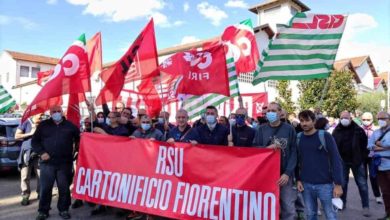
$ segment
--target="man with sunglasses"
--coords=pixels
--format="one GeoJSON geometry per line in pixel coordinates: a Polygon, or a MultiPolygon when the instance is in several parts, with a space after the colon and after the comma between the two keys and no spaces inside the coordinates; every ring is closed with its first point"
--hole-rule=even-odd
{"type": "Polygon", "coordinates": [[[129,136],[129,132],[127,128],[119,123],[121,115],[119,112],[110,112],[108,115],[106,122],[106,123],[102,128],[96,127],[95,126],[94,131],[95,133],[112,135],[123,136],[129,136]]]}
{"type": "Polygon", "coordinates": [[[231,125],[232,137],[233,146],[242,146],[249,147],[253,145],[253,141],[255,134],[255,129],[252,128],[248,126],[245,122],[248,116],[247,115],[247,110],[244,108],[238,108],[235,113],[234,116],[234,121],[232,118],[230,121],[231,125]]]}
{"type": "Polygon", "coordinates": [[[56,182],[59,192],[59,196],[57,206],[60,216],[64,219],[69,219],[71,217],[68,211],[71,203],[70,188],[72,177],[73,154],[76,150],[80,139],[80,130],[73,124],[64,118],[61,106],[55,106],[50,108],[51,119],[43,121],[39,124],[32,138],[31,144],[34,152],[40,156],[40,168],[41,172],[40,179],[40,191],[39,206],[37,220],[43,220],[48,218],[51,202],[54,182],[56,182]]]}

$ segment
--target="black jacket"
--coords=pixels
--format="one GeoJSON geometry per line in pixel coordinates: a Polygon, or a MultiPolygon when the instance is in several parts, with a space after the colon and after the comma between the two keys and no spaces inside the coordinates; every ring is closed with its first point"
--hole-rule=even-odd
{"type": "Polygon", "coordinates": [[[232,132],[233,142],[234,146],[244,146],[248,147],[253,146],[253,140],[255,136],[255,129],[252,128],[246,125],[240,127],[236,125],[232,127],[232,132]]]}
{"type": "Polygon", "coordinates": [[[352,120],[350,125],[346,127],[345,127],[339,123],[334,130],[332,134],[335,140],[338,147],[338,149],[343,160],[345,163],[345,158],[343,158],[344,153],[348,153],[352,155],[352,164],[356,166],[361,164],[368,154],[367,146],[368,140],[367,136],[362,128],[358,125],[352,120]],[[349,134],[353,134],[349,141],[352,145],[352,152],[345,152],[346,149],[343,149],[343,138],[349,134]]]}
{"type": "Polygon", "coordinates": [[[41,155],[45,152],[49,154],[50,158],[48,163],[57,165],[67,163],[72,163],[73,159],[73,148],[74,144],[78,144],[80,137],[80,133],[78,128],[70,122],[65,119],[59,124],[55,124],[51,118],[40,123],[37,128],[32,138],[32,145],[33,151],[41,155]]]}

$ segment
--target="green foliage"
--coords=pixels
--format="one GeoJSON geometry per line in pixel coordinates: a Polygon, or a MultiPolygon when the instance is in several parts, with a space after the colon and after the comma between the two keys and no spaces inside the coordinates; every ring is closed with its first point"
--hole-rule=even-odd
{"type": "Polygon", "coordinates": [[[292,90],[288,88],[289,84],[289,81],[285,80],[280,80],[282,81],[278,81],[277,87],[279,95],[278,96],[276,99],[276,101],[280,103],[283,109],[284,109],[289,113],[293,113],[295,110],[294,102],[292,100],[292,90]]]}
{"type": "Polygon", "coordinates": [[[328,116],[338,117],[341,112],[345,110],[351,111],[355,111],[358,106],[357,97],[357,93],[352,82],[353,76],[351,72],[347,71],[333,71],[329,79],[329,86],[327,91],[326,98],[324,101],[323,110],[327,112],[328,116]]]}
{"type": "Polygon", "coordinates": [[[359,104],[359,110],[361,110],[363,112],[371,112],[375,119],[376,114],[380,111],[382,110],[380,104],[381,100],[387,100],[387,96],[386,93],[382,92],[370,92],[372,93],[367,93],[361,94],[357,96],[357,100],[359,104]]]}
{"type": "Polygon", "coordinates": [[[344,71],[333,71],[328,79],[328,84],[326,89],[324,90],[325,85],[326,87],[326,79],[321,79],[301,81],[298,86],[301,93],[301,95],[299,99],[299,103],[302,110],[316,107],[320,107],[323,112],[327,112],[327,116],[338,117],[340,113],[344,110],[353,111],[357,109],[358,105],[356,91],[352,82],[353,77],[352,73],[344,71]],[[322,95],[323,96],[322,103],[321,100],[322,95]]]}
{"type": "Polygon", "coordinates": [[[321,96],[325,85],[326,83],[326,79],[316,79],[314,80],[304,80],[299,82],[298,87],[300,91],[299,105],[300,105],[301,110],[312,108],[316,107],[320,105],[321,96]]]}

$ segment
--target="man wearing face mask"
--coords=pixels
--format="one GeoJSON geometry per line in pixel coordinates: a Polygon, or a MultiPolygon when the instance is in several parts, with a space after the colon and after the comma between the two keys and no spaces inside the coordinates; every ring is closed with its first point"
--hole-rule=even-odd
{"type": "Polygon", "coordinates": [[[377,165],[375,170],[377,175],[379,185],[381,189],[385,207],[385,211],[386,213],[385,217],[378,219],[381,220],[389,220],[390,218],[390,156],[390,117],[388,113],[383,111],[377,114],[378,123],[380,128],[375,130],[371,136],[369,141],[368,148],[369,150],[373,150],[374,152],[373,160],[375,160],[375,164],[377,165]]]}
{"type": "Polygon", "coordinates": [[[106,120],[106,124],[101,127],[103,128],[95,127],[94,130],[95,133],[112,135],[123,136],[129,136],[129,132],[127,128],[119,123],[121,114],[118,112],[110,112],[106,120]]]}
{"type": "MultiPolygon", "coordinates": [[[[282,109],[279,103],[273,102],[272,101],[268,106],[266,116],[268,123],[261,126],[256,130],[253,146],[272,149],[281,149],[281,164],[280,169],[281,176],[277,183],[280,187],[280,196],[281,218],[283,220],[294,220],[296,212],[295,206],[295,202],[297,198],[297,191],[293,187],[293,180],[297,161],[296,134],[294,128],[288,124],[280,121],[280,117],[282,109]]],[[[274,170],[271,172],[279,172],[274,170]]]]}
{"type": "Polygon", "coordinates": [[[39,124],[32,138],[32,143],[33,152],[37,153],[40,157],[40,168],[41,172],[40,179],[40,193],[38,215],[36,219],[41,220],[48,219],[51,202],[53,185],[56,181],[59,192],[59,195],[57,207],[59,211],[59,215],[64,219],[68,219],[71,217],[68,211],[71,203],[70,191],[70,187],[72,176],[73,154],[77,149],[80,137],[79,129],[74,125],[63,117],[63,112],[61,106],[53,106],[50,110],[51,119],[43,121],[39,124]]]}
{"type": "Polygon", "coordinates": [[[155,140],[159,141],[163,141],[165,140],[161,131],[152,127],[152,121],[150,117],[146,115],[145,115],[141,117],[140,122],[141,120],[141,126],[129,137],[134,138],[139,138],[155,140]]]}
{"type": "Polygon", "coordinates": [[[164,111],[162,111],[159,116],[158,118],[158,122],[155,127],[155,128],[159,130],[163,133],[165,139],[167,139],[167,137],[171,129],[175,127],[172,123],[169,122],[169,120],[170,114],[168,112],[164,111]]]}
{"type": "Polygon", "coordinates": [[[368,191],[367,176],[363,163],[368,154],[367,145],[368,138],[363,129],[352,120],[350,112],[344,110],[340,115],[340,123],[337,125],[332,134],[336,142],[341,157],[343,161],[343,175],[344,173],[343,192],[344,192],[341,198],[343,201],[345,207],[347,198],[349,177],[350,170],[352,170],[353,175],[357,184],[362,203],[363,211],[363,216],[368,217],[370,216],[369,207],[368,191]]]}
{"type": "MultiPolygon", "coordinates": [[[[366,173],[368,171],[370,175],[369,176],[370,181],[372,190],[378,204],[382,204],[384,202],[383,201],[377,180],[377,177],[372,175],[372,156],[374,155],[374,151],[372,149],[364,162],[365,169],[366,173]]],[[[367,136],[369,141],[373,133],[377,128],[377,127],[373,125],[373,117],[372,113],[368,112],[366,112],[362,114],[362,127],[367,136]]]]}
{"type": "Polygon", "coordinates": [[[221,145],[228,146],[228,137],[229,131],[227,127],[218,123],[217,121],[218,113],[217,109],[213,106],[206,106],[205,118],[206,124],[199,125],[198,127],[194,127],[191,131],[189,135],[187,135],[186,140],[190,141],[193,144],[198,144],[221,145]]]}
{"type": "Polygon", "coordinates": [[[235,116],[235,120],[230,122],[232,123],[233,121],[232,128],[232,136],[233,146],[243,146],[248,147],[252,146],[255,133],[255,129],[254,129],[250,127],[245,123],[247,117],[247,110],[244,108],[238,108],[236,111],[235,116]]]}

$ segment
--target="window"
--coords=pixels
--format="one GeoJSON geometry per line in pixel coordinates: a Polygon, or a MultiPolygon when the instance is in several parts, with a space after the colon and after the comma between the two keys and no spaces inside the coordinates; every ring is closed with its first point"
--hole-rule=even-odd
{"type": "Polygon", "coordinates": [[[239,82],[248,83],[252,83],[253,79],[253,73],[243,73],[245,74],[241,74],[238,76],[238,80],[239,82]]]}
{"type": "Polygon", "coordinates": [[[40,68],[38,67],[32,67],[31,78],[37,78],[37,74],[40,70],[40,68]]]}
{"type": "Polygon", "coordinates": [[[27,66],[20,66],[20,77],[29,77],[29,67],[27,66]]]}
{"type": "Polygon", "coordinates": [[[268,87],[273,88],[277,88],[277,81],[273,80],[269,80],[268,83],[268,87]]]}

